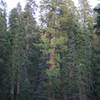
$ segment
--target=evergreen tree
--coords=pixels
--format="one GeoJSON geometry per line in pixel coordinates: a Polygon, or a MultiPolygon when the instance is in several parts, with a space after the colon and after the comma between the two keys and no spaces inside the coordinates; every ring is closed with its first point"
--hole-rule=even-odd
{"type": "Polygon", "coordinates": [[[51,89],[49,95],[49,99],[51,100],[60,99],[61,95],[62,94],[62,99],[71,98],[73,98],[77,94],[75,88],[78,88],[77,84],[76,80],[77,82],[77,69],[75,61],[76,56],[75,43],[75,34],[76,28],[73,27],[76,27],[76,22],[75,24],[76,18],[76,14],[74,13],[75,7],[73,2],[69,0],[70,1],[62,1],[56,0],[50,1],[43,1],[41,4],[41,9],[43,12],[43,17],[41,15],[41,19],[44,24],[44,25],[48,26],[46,28],[46,32],[44,33],[42,37],[43,41],[46,45],[45,50],[48,50],[44,52],[50,55],[49,61],[49,65],[48,74],[51,75],[47,77],[51,77],[48,84],[50,84],[49,87],[51,89]],[[60,95],[57,95],[57,88],[56,89],[53,87],[57,87],[57,86],[54,85],[55,81],[59,81],[57,82],[60,83],[60,78],[62,79],[63,77],[63,82],[61,79],[61,84],[63,84],[61,87],[62,87],[61,92],[63,93],[61,93],[59,91],[60,87],[58,83],[58,94],[60,95]],[[63,64],[56,60],[58,59],[62,60],[61,61],[63,64]],[[55,74],[53,75],[53,72],[57,73],[56,74],[58,76],[54,76],[55,74]],[[67,49],[60,49],[61,47],[65,48],[67,49]],[[74,74],[70,77],[70,73],[74,74]],[[73,80],[74,80],[75,84],[72,84],[73,80]],[[72,95],[72,90],[73,92],[75,89],[75,91],[72,95]],[[60,59],[61,57],[62,57],[63,60],[60,59]],[[45,12],[47,13],[44,13],[44,11],[45,10],[46,10],[45,12]],[[66,54],[62,53],[65,52],[66,52],[66,54]],[[57,54],[58,56],[58,57],[56,56],[57,54]],[[67,59],[70,58],[69,60],[67,59]],[[63,57],[61,56],[63,55],[63,57]],[[64,62],[63,61],[64,59],[64,62]],[[63,73],[65,74],[62,74],[63,73]],[[60,75],[62,76],[59,76],[60,75]],[[71,78],[72,77],[74,78],[71,78]],[[57,97],[59,98],[56,98],[57,97]]]}
{"type": "Polygon", "coordinates": [[[7,30],[6,14],[6,3],[2,0],[0,0],[0,49],[1,47],[0,52],[0,98],[1,100],[5,100],[5,99],[9,98],[9,44],[7,30]]]}
{"type": "Polygon", "coordinates": [[[92,38],[91,37],[93,32],[93,28],[92,28],[93,26],[91,22],[92,17],[93,19],[90,6],[88,2],[88,0],[80,0],[79,5],[80,3],[80,15],[81,19],[80,17],[81,20],[80,27],[81,25],[80,29],[81,29],[77,36],[78,36],[77,39],[78,56],[78,60],[79,72],[80,92],[80,100],[85,100],[91,97],[91,94],[93,90],[91,90],[93,86],[92,79],[92,58],[91,60],[92,56],[92,47],[91,43],[93,42],[91,42],[92,38]]]}
{"type": "MultiPolygon", "coordinates": [[[[41,0],[39,8],[40,10],[40,18],[39,25],[36,21],[35,14],[38,6],[35,0],[26,0],[26,5],[23,11],[19,2],[16,8],[13,8],[9,14],[9,22],[7,26],[6,17],[7,19],[6,12],[6,6],[5,2],[1,0],[0,5],[0,63],[0,99],[3,100],[61,100],[90,100],[97,95],[99,98],[99,89],[96,81],[99,81],[99,78],[93,76],[98,74],[97,70],[99,67],[99,60],[97,60],[98,54],[99,39],[97,34],[93,36],[94,40],[93,45],[95,53],[93,60],[92,51],[92,45],[93,21],[93,17],[90,6],[88,0],[79,0],[79,8],[77,8],[72,0],[41,0]],[[97,62],[93,65],[92,61],[97,62]]],[[[95,31],[99,33],[99,28],[95,31]]]]}

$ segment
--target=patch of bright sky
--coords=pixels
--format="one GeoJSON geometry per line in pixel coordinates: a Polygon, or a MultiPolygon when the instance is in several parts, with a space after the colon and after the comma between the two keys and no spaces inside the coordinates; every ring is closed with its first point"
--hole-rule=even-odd
{"type": "MultiPolygon", "coordinates": [[[[7,11],[9,12],[12,8],[16,7],[17,3],[20,2],[23,8],[25,4],[25,1],[27,0],[5,0],[7,3],[7,11]]],[[[97,3],[100,3],[100,0],[88,0],[90,3],[93,8],[97,3]]],[[[78,0],[72,0],[75,1],[76,6],[78,1],[78,0]]],[[[36,0],[38,2],[41,0],[36,0]]]]}
{"type": "MultiPolygon", "coordinates": [[[[90,5],[91,5],[92,8],[96,6],[96,4],[100,3],[100,0],[88,0],[90,5]]],[[[73,0],[75,3],[75,5],[78,5],[78,0],[73,0]]]]}
{"type": "Polygon", "coordinates": [[[20,2],[22,6],[23,7],[24,7],[26,0],[5,0],[7,4],[7,11],[9,12],[12,8],[16,7],[17,3],[20,2]]]}
{"type": "MultiPolygon", "coordinates": [[[[9,16],[9,12],[10,12],[12,8],[16,7],[17,3],[20,2],[22,6],[22,8],[24,8],[26,0],[5,0],[7,4],[7,11],[9,16]]],[[[97,4],[100,3],[100,0],[88,0],[92,8],[97,4]]],[[[39,19],[39,12],[37,10],[36,17],[35,15],[37,22],[39,19]]],[[[78,0],[73,0],[75,3],[75,5],[78,5],[78,0]]],[[[34,0],[37,2],[38,5],[41,0],[34,0]]]]}

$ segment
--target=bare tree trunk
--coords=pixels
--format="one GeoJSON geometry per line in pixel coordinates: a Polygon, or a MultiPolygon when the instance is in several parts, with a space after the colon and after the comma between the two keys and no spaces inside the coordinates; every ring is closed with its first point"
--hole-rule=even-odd
{"type": "Polygon", "coordinates": [[[49,86],[48,90],[49,88],[48,93],[49,91],[48,96],[49,96],[48,100],[56,100],[52,89],[52,82],[50,80],[48,84],[49,85],[48,88],[49,86]]]}
{"type": "Polygon", "coordinates": [[[56,53],[55,48],[53,48],[50,54],[49,62],[50,61],[49,69],[53,69],[56,65],[56,53]]]}
{"type": "Polygon", "coordinates": [[[19,100],[19,93],[20,83],[19,76],[19,72],[18,74],[17,78],[18,76],[17,80],[16,93],[16,100],[19,100]]]}
{"type": "Polygon", "coordinates": [[[14,100],[14,85],[12,81],[11,92],[11,100],[14,100]]]}

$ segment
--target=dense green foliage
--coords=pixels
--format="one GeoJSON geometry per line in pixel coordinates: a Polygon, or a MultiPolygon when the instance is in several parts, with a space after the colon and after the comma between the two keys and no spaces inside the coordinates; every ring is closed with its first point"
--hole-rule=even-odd
{"type": "MultiPolygon", "coordinates": [[[[95,55],[93,47],[100,46],[94,43],[100,42],[100,37],[98,40],[93,31],[93,14],[90,6],[87,0],[79,0],[79,7],[76,7],[73,0],[40,0],[40,5],[38,6],[34,0],[26,0],[26,5],[23,11],[19,2],[15,9],[14,7],[10,12],[7,18],[6,9],[6,3],[1,0],[0,7],[0,100],[98,100],[100,93],[98,92],[96,84],[94,84],[96,80],[95,77],[98,77],[95,71],[95,68],[97,59],[94,57],[95,55]],[[38,7],[40,11],[39,20],[37,23],[35,16],[38,7]],[[94,41],[92,37],[95,37],[94,41]],[[6,19],[8,18],[8,22],[6,19]]],[[[99,63],[96,68],[100,67],[100,63],[99,63]]]]}

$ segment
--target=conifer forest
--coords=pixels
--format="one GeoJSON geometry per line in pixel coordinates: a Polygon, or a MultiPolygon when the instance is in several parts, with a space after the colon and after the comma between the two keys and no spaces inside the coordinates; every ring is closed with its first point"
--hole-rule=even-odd
{"type": "Polygon", "coordinates": [[[38,0],[27,0],[24,9],[19,2],[14,9],[13,7],[8,14],[7,8],[7,4],[4,0],[0,0],[0,100],[100,100],[100,3],[93,8],[92,8],[88,0],[78,0],[78,7],[73,0],[39,0],[41,2],[37,3],[38,0]],[[38,17],[36,16],[38,13],[38,17]]]}

